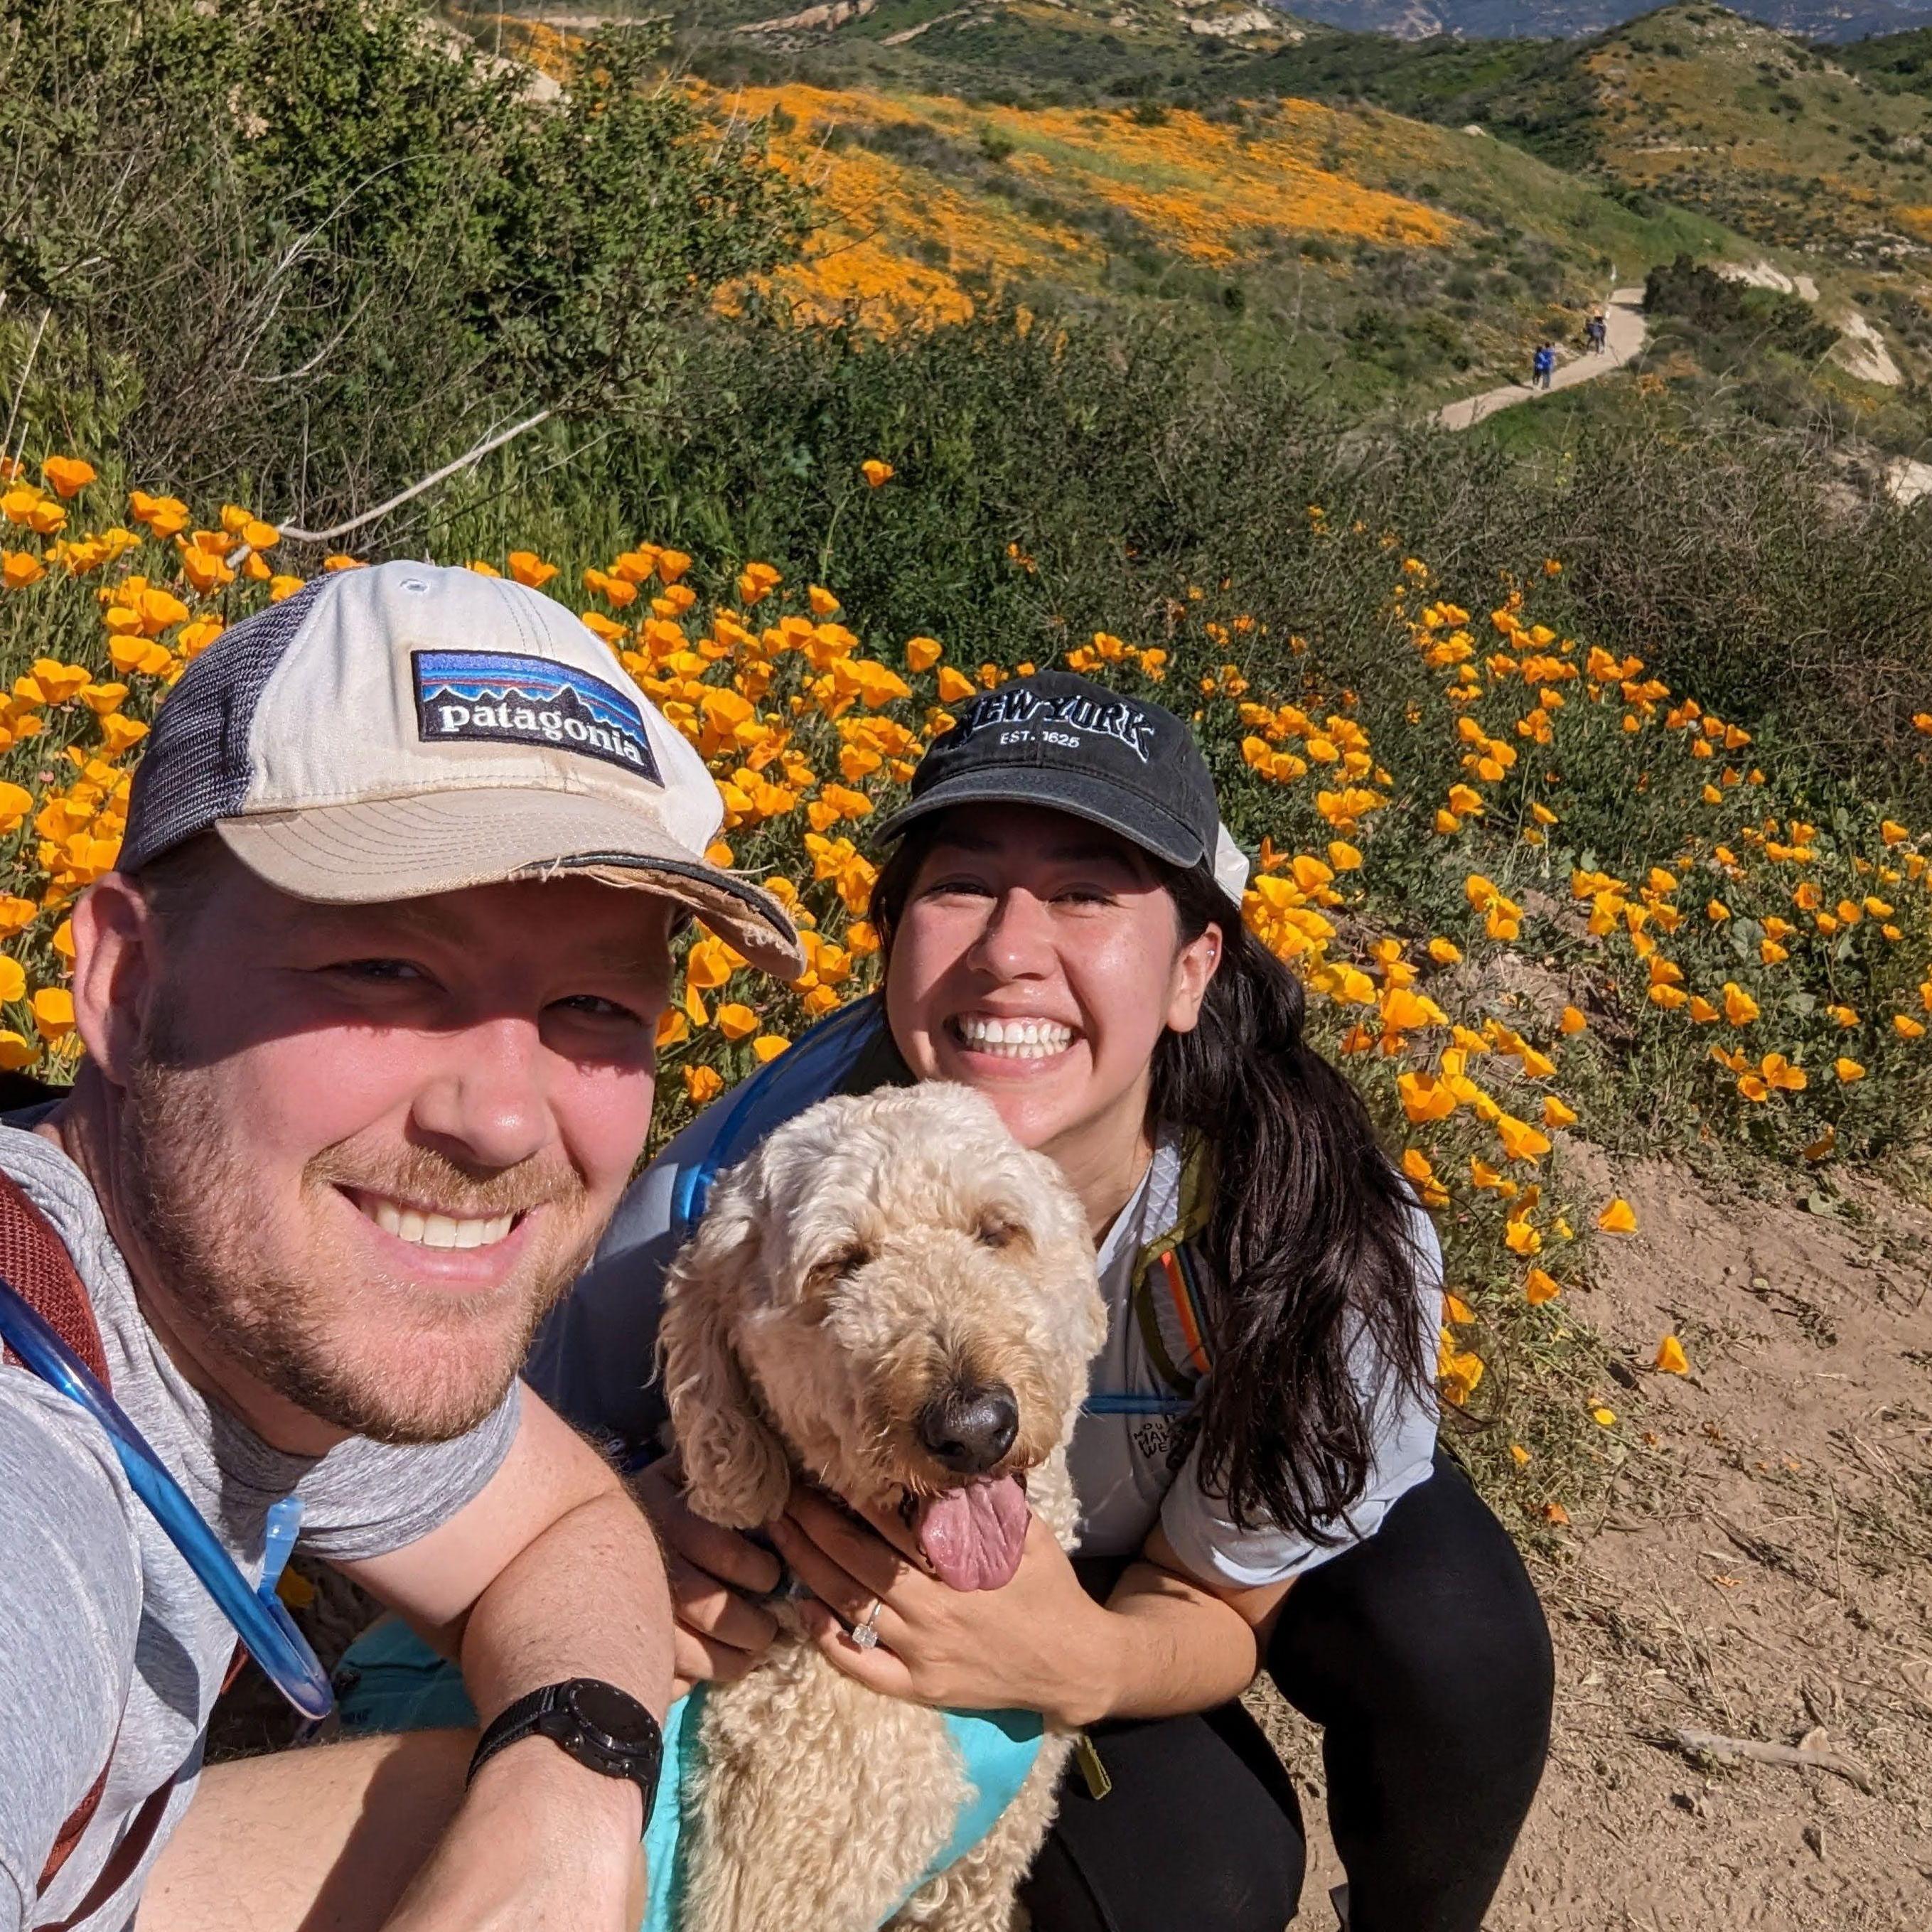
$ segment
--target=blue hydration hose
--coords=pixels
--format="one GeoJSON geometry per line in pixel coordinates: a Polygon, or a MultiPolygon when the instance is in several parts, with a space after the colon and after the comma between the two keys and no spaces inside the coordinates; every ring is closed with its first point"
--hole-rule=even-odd
{"type": "Polygon", "coordinates": [[[680,1245],[702,1220],[717,1175],[747,1156],[767,1130],[837,1090],[884,1028],[883,1003],[874,993],[842,1008],[810,1029],[787,1051],[767,1064],[748,1080],[730,1101],[723,1126],[703,1158],[680,1174],[673,1191],[671,1236],[680,1245]]]}
{"type": "Polygon", "coordinates": [[[235,1628],[243,1645],[297,1712],[313,1722],[326,1718],[334,1705],[328,1677],[276,1593],[276,1584],[296,1540],[302,1515],[301,1500],[292,1495],[276,1502],[267,1513],[263,1578],[259,1588],[252,1587],[135,1424],[50,1326],[3,1277],[0,1277],[0,1336],[29,1370],[83,1408],[106,1431],[132,1488],[235,1628]]]}

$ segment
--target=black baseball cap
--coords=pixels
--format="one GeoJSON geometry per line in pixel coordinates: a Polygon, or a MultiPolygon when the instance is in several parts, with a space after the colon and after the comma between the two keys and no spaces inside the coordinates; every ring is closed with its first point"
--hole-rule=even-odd
{"type": "Polygon", "coordinates": [[[1012,680],[972,699],[926,753],[911,781],[910,802],[877,827],[875,840],[888,843],[919,821],[953,806],[988,802],[1019,803],[1059,810],[1112,831],[1182,871],[1208,865],[1224,895],[1238,906],[1247,880],[1248,863],[1221,823],[1214,782],[1190,728],[1162,706],[1124,696],[1072,672],[1048,671],[1012,680]]]}

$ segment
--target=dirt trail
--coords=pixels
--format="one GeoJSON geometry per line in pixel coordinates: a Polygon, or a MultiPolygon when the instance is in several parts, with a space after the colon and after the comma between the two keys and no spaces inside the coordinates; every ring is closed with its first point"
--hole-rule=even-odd
{"type": "MultiPolygon", "coordinates": [[[[1932,1294],[1928,1294],[1932,1216],[1851,1176],[1801,1177],[1796,1202],[1714,1190],[1668,1162],[1608,1161],[1586,1148],[1571,1156],[1592,1198],[1621,1192],[1637,1210],[1639,1234],[1599,1245],[1598,1285],[1575,1295],[1576,1315],[1610,1340],[1637,1387],[1605,1387],[1634,1452],[1621,1489],[1597,1520],[1575,1522],[1572,1558],[1537,1570],[1558,1648],[1558,1689],[1551,1765],[1490,1925],[1490,1932],[1919,1932],[1932,1927],[1932,1294]],[[1667,1742],[1680,1726],[1776,1743],[1822,1744],[1870,1774],[1870,1791],[1821,1770],[1693,1763],[1667,1742]],[[1682,1338],[1694,1372],[1684,1380],[1647,1372],[1663,1334],[1682,1338]]],[[[1322,1816],[1314,1735],[1280,1706],[1268,1714],[1314,1822],[1322,1816]]],[[[1327,1894],[1340,1873],[1325,1844],[1314,1860],[1298,1931],[1333,1926],[1327,1894]]]]}
{"type": "MultiPolygon", "coordinates": [[[[1600,377],[1624,366],[1640,352],[1648,337],[1648,326],[1641,310],[1644,292],[1640,286],[1615,290],[1606,308],[1606,350],[1600,354],[1581,353],[1559,364],[1553,374],[1552,390],[1562,390],[1600,377]]],[[[1544,392],[1522,382],[1502,386],[1451,403],[1437,412],[1435,420],[1442,428],[1454,430],[1466,430],[1500,410],[1534,400],[1544,392]]]]}

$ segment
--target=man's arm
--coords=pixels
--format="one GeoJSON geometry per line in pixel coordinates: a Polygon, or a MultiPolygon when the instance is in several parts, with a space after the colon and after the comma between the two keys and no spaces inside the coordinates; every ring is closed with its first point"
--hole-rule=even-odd
{"type": "MultiPolygon", "coordinates": [[[[630,1693],[662,1719],[670,1696],[673,1625],[663,1565],[649,1523],[605,1464],[532,1394],[524,1390],[518,1437],[494,1478],[448,1522],[406,1547],[340,1568],[461,1665],[467,1689],[484,1724],[526,1693],[573,1676],[601,1678],[630,1693]]],[[[481,1928],[495,1922],[551,1923],[527,1916],[535,1902],[556,1899],[557,1925],[620,1925],[638,1879],[643,1814],[637,1787],[580,1767],[548,1739],[533,1736],[497,1753],[484,1768],[392,1924],[481,1928]]]]}
{"type": "Polygon", "coordinates": [[[142,1594],[136,1553],[106,1444],[62,1397],[14,1371],[0,1372],[0,1932],[14,1932],[37,1920],[38,1881],[60,1828],[107,1764],[132,1675],[142,1594]]]}

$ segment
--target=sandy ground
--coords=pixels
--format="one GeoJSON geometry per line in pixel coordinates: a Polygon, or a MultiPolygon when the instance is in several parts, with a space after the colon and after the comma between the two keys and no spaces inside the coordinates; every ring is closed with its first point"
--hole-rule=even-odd
{"type": "MultiPolygon", "coordinates": [[[[1578,1310],[1640,1372],[1673,1328],[1690,1354],[1688,1379],[1642,1372],[1622,1402],[1638,1452],[1626,1486],[1594,1520],[1576,1522],[1569,1557],[1537,1570],[1556,1642],[1559,1682],[1550,1768],[1488,1927],[1507,1932],[1926,1932],[1932,1925],[1932,1302],[1927,1270],[1932,1218],[1850,1177],[1820,1182],[1820,1208],[1714,1192],[1664,1162],[1614,1164],[1585,1148],[1572,1155],[1597,1194],[1622,1192],[1637,1209],[1640,1234],[1599,1244],[1599,1283],[1576,1297],[1578,1310]],[[1670,1742],[1678,1726],[1836,1753],[1868,1779],[1870,1790],[1822,1769],[1694,1761],[1670,1742]]],[[[1323,1815],[1315,1733],[1279,1706],[1268,1715],[1314,1822],[1323,1815]]],[[[1327,1932],[1339,1868],[1326,1844],[1317,1847],[1298,1925],[1327,1932]]]]}

